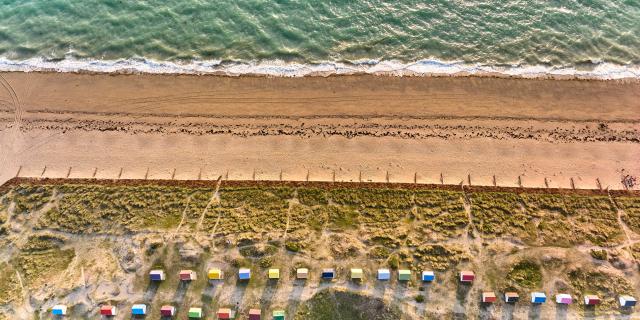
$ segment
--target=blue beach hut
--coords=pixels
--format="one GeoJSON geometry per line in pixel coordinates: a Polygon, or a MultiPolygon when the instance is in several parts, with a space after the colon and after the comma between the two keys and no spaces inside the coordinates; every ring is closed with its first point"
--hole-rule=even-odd
{"type": "Polygon", "coordinates": [[[52,309],[52,315],[57,316],[63,316],[67,314],[67,309],[66,305],[55,305],[52,309]]]}
{"type": "Polygon", "coordinates": [[[151,282],[152,281],[161,281],[165,280],[166,277],[164,271],[162,270],[151,270],[149,274],[151,282]]]}
{"type": "Polygon", "coordinates": [[[531,303],[537,304],[541,304],[546,302],[546,297],[545,293],[541,292],[534,292],[532,293],[531,294],[531,303]]]}
{"type": "Polygon", "coordinates": [[[335,277],[335,270],[331,268],[327,269],[323,269],[321,275],[322,279],[328,279],[328,280],[336,278],[335,277]]]}
{"type": "Polygon", "coordinates": [[[431,282],[435,280],[435,273],[432,271],[423,271],[421,277],[422,281],[425,282],[431,282]]]}
{"type": "Polygon", "coordinates": [[[390,280],[391,274],[389,269],[378,269],[378,280],[390,280]]]}
{"type": "Polygon", "coordinates": [[[635,306],[637,301],[636,300],[635,298],[627,295],[623,295],[619,297],[619,302],[621,307],[631,307],[635,306]]]}
{"type": "Polygon", "coordinates": [[[132,315],[146,315],[147,307],[145,304],[134,304],[132,307],[132,315]]]}
{"type": "Polygon", "coordinates": [[[241,269],[240,268],[238,274],[239,280],[249,280],[251,277],[251,273],[250,269],[244,268],[241,269]]]}

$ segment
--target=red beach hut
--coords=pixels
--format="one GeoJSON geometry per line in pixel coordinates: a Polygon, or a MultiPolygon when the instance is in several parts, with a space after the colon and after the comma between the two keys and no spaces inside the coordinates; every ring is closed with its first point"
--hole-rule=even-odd
{"type": "Polygon", "coordinates": [[[174,306],[166,305],[164,306],[162,306],[160,312],[162,317],[170,317],[174,316],[176,312],[174,311],[176,310],[174,306]]]}
{"type": "Polygon", "coordinates": [[[249,320],[260,320],[261,318],[261,310],[257,309],[250,309],[249,312],[249,320]]]}
{"type": "Polygon", "coordinates": [[[100,314],[106,316],[114,316],[117,314],[117,310],[116,306],[108,305],[104,305],[100,307],[100,314]]]}
{"type": "Polygon", "coordinates": [[[460,281],[463,282],[471,282],[475,279],[475,275],[473,271],[461,271],[460,274],[460,281]]]}
{"type": "Polygon", "coordinates": [[[485,303],[493,303],[497,301],[497,298],[494,292],[483,292],[482,297],[482,302],[485,303]]]}

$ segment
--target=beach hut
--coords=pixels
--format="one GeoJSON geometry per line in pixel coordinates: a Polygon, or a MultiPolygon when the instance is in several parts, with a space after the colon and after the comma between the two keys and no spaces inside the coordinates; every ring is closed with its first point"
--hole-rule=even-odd
{"type": "Polygon", "coordinates": [[[514,303],[518,301],[519,299],[519,294],[516,292],[505,292],[504,297],[505,302],[510,303],[514,303]]]}
{"type": "Polygon", "coordinates": [[[197,279],[197,275],[195,271],[191,270],[181,270],[179,273],[179,277],[181,281],[193,281],[197,279]]]}
{"type": "Polygon", "coordinates": [[[109,316],[116,316],[117,314],[117,310],[116,306],[108,305],[104,305],[100,307],[100,315],[109,316]]]}
{"type": "Polygon", "coordinates": [[[335,277],[335,270],[331,268],[327,268],[329,269],[323,269],[321,275],[322,279],[329,280],[334,279],[335,277]]]}
{"type": "Polygon", "coordinates": [[[188,318],[194,319],[198,319],[202,318],[202,310],[201,308],[197,308],[193,307],[188,310],[188,318]]]}
{"type": "Polygon", "coordinates": [[[299,279],[306,279],[308,278],[308,274],[309,272],[307,268],[298,268],[296,271],[296,278],[299,279]]]}
{"type": "Polygon", "coordinates": [[[483,292],[482,295],[482,302],[485,303],[492,303],[496,302],[497,298],[494,292],[483,292]]]}
{"type": "Polygon", "coordinates": [[[176,312],[176,308],[173,306],[167,305],[165,305],[161,307],[160,312],[161,316],[164,317],[171,317],[175,316],[176,312]]]}
{"type": "Polygon", "coordinates": [[[631,307],[635,306],[637,301],[636,300],[635,298],[627,295],[623,295],[619,297],[619,300],[620,306],[625,307],[631,307]]]}
{"type": "Polygon", "coordinates": [[[67,313],[67,306],[65,305],[55,305],[52,309],[52,315],[57,316],[65,316],[67,313]]]}
{"type": "Polygon", "coordinates": [[[273,320],[285,320],[285,311],[283,310],[274,310],[273,313],[273,320]]]}
{"type": "Polygon", "coordinates": [[[463,282],[470,282],[474,281],[475,277],[475,275],[473,271],[461,271],[460,274],[460,281],[463,282]]]}
{"type": "Polygon", "coordinates": [[[531,295],[531,303],[537,304],[541,304],[546,302],[546,294],[542,292],[532,292],[531,295]]]}
{"type": "Polygon", "coordinates": [[[239,280],[250,280],[251,276],[251,272],[250,269],[245,268],[241,268],[240,270],[239,268],[238,274],[239,280]]]}
{"type": "Polygon", "coordinates": [[[166,279],[166,276],[163,270],[151,270],[149,274],[151,282],[152,281],[162,281],[166,279]]]}
{"type": "Polygon", "coordinates": [[[208,270],[208,279],[211,280],[223,280],[223,272],[221,269],[217,268],[213,268],[208,270]]]}
{"type": "Polygon", "coordinates": [[[402,269],[398,270],[398,280],[401,281],[409,281],[411,278],[411,271],[406,269],[402,269]]]}
{"type": "Polygon", "coordinates": [[[144,304],[134,304],[132,307],[132,315],[146,315],[147,311],[147,306],[144,304]]]}
{"type": "Polygon", "coordinates": [[[352,268],[350,271],[351,275],[351,279],[355,281],[359,281],[363,280],[363,270],[359,268],[352,268]]]}
{"type": "Polygon", "coordinates": [[[561,304],[570,304],[572,303],[572,299],[571,295],[567,294],[557,294],[556,297],[556,303],[561,304]]]}
{"type": "Polygon", "coordinates": [[[596,305],[600,303],[601,301],[599,297],[595,295],[585,295],[584,298],[584,304],[587,305],[596,305]]]}
{"type": "Polygon", "coordinates": [[[220,308],[217,313],[217,318],[220,319],[234,319],[235,317],[235,311],[228,308],[220,308]]]}
{"type": "Polygon", "coordinates": [[[268,272],[268,278],[271,279],[279,279],[280,277],[280,273],[279,269],[275,269],[269,269],[268,272]]]}
{"type": "Polygon", "coordinates": [[[251,320],[260,320],[261,318],[261,310],[259,309],[250,309],[249,311],[249,315],[248,319],[251,320]]]}
{"type": "Polygon", "coordinates": [[[389,269],[378,269],[377,276],[378,280],[390,280],[391,275],[389,269]]]}
{"type": "Polygon", "coordinates": [[[432,271],[423,271],[421,276],[421,280],[424,282],[431,282],[435,280],[435,273],[432,271]]]}

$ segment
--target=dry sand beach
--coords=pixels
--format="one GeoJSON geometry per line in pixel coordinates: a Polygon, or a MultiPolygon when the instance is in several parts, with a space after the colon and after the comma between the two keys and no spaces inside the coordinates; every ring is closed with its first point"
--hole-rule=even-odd
{"type": "Polygon", "coordinates": [[[216,179],[220,175],[228,179],[407,182],[511,186],[571,188],[603,188],[622,189],[621,176],[628,174],[636,176],[640,173],[640,86],[636,81],[595,81],[503,79],[499,78],[351,76],[287,78],[198,76],[194,75],[121,75],[54,73],[2,73],[0,92],[0,180],[4,181],[18,174],[23,177],[216,179]]]}

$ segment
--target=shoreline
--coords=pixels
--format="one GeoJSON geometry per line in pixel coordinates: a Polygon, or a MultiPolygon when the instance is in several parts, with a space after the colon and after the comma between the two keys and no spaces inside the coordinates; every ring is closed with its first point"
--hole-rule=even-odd
{"type": "Polygon", "coordinates": [[[371,60],[351,62],[331,61],[311,63],[284,62],[279,60],[269,61],[251,61],[247,62],[212,60],[194,60],[190,62],[160,61],[149,59],[96,60],[69,58],[58,60],[47,60],[43,58],[32,58],[18,61],[0,57],[0,73],[13,72],[62,73],[102,75],[182,75],[228,77],[275,77],[292,78],[358,76],[366,75],[383,77],[484,78],[595,81],[619,81],[640,83],[640,65],[622,65],[610,63],[592,63],[590,68],[577,69],[576,67],[556,67],[545,65],[485,65],[477,63],[456,62],[433,60],[421,60],[410,62],[405,62],[394,60],[371,60]]]}

